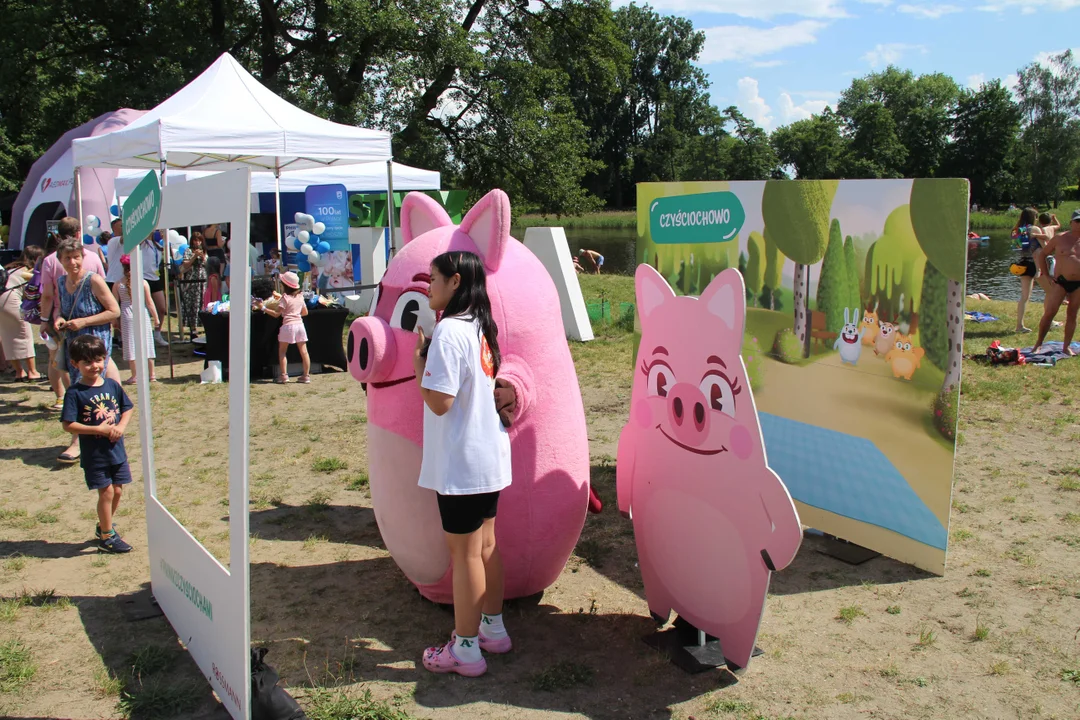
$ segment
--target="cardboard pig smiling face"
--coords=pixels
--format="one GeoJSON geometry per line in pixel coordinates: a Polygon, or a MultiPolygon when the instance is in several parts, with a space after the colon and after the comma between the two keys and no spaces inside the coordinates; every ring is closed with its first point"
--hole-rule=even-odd
{"type": "Polygon", "coordinates": [[[653,268],[642,264],[635,275],[642,329],[641,348],[633,393],[633,419],[644,432],[656,432],[658,447],[667,446],[673,455],[743,461],[762,455],[760,431],[741,356],[745,310],[742,278],[735,269],[724,270],[704,291],[699,299],[676,297],[665,281],[653,268]]]}

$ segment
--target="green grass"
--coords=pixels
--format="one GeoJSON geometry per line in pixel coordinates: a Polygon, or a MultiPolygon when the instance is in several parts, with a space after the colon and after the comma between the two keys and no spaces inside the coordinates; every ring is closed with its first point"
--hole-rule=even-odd
{"type": "Polygon", "coordinates": [[[336,457],[318,458],[312,462],[312,470],[319,472],[329,473],[349,468],[347,462],[336,457]]]}
{"type": "Polygon", "coordinates": [[[609,211],[583,214],[579,216],[568,216],[529,214],[514,217],[512,225],[513,231],[523,230],[529,227],[545,227],[623,229],[637,229],[637,214],[635,209],[626,211],[609,211]]]}
{"type": "Polygon", "coordinates": [[[127,685],[122,692],[117,707],[125,716],[143,718],[150,720],[169,718],[190,713],[198,707],[208,693],[204,683],[197,684],[188,681],[169,683],[163,678],[157,677],[144,682],[134,682],[127,685]]]}
{"type": "Polygon", "coordinates": [[[840,609],[836,619],[850,625],[859,617],[865,617],[866,613],[857,605],[850,605],[840,609]]]}
{"type": "Polygon", "coordinates": [[[349,479],[346,483],[346,490],[359,491],[366,490],[369,486],[369,479],[366,473],[361,472],[349,479]]]}
{"type": "Polygon", "coordinates": [[[594,675],[592,669],[585,665],[573,662],[560,662],[535,675],[533,679],[533,688],[538,691],[556,692],[583,685],[591,685],[594,675]]]}
{"type": "Polygon", "coordinates": [[[924,649],[932,647],[936,643],[937,635],[933,630],[928,629],[920,630],[919,639],[916,646],[917,649],[924,649]]]}
{"type": "MultiPolygon", "coordinates": [[[[970,227],[974,230],[982,230],[993,229],[1010,230],[1015,226],[1020,214],[1020,207],[1014,212],[987,212],[981,211],[970,214],[970,227]]],[[[1056,208],[1036,208],[1040,210],[1055,213],[1063,228],[1067,227],[1069,218],[1073,210],[1080,208],[1080,202],[1074,201],[1064,201],[1056,208]]]]}
{"type": "Polygon", "coordinates": [[[0,693],[17,693],[28,683],[32,680],[38,669],[28,647],[16,638],[0,644],[0,693]]]}
{"type": "Polygon", "coordinates": [[[384,702],[374,700],[366,689],[360,698],[351,698],[341,692],[322,688],[314,688],[309,692],[306,710],[307,716],[312,720],[414,720],[413,716],[384,702]]]}
{"type": "Polygon", "coordinates": [[[901,607],[898,605],[891,605],[885,609],[887,613],[893,615],[897,615],[901,614],[901,607]]]}
{"type": "Polygon", "coordinates": [[[167,648],[156,645],[146,645],[135,651],[129,658],[127,664],[131,674],[135,678],[153,674],[171,666],[176,659],[176,655],[167,648]]]}
{"type": "Polygon", "coordinates": [[[988,626],[982,624],[980,619],[977,616],[975,629],[972,635],[972,640],[981,642],[986,639],[989,635],[990,630],[988,626]]]}

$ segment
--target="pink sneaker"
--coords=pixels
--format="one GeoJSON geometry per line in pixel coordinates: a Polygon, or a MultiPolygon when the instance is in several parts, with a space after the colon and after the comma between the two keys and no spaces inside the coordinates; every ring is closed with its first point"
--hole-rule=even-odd
{"type": "Polygon", "coordinates": [[[479,643],[481,650],[494,654],[504,654],[512,651],[512,643],[509,634],[499,639],[487,639],[481,631],[479,635],[479,643]]]}
{"type": "Polygon", "coordinates": [[[477,662],[466,663],[459,660],[453,653],[453,645],[456,639],[452,637],[450,642],[440,647],[430,647],[425,650],[423,658],[423,664],[425,668],[434,673],[457,673],[466,677],[477,677],[486,673],[487,664],[483,657],[477,662]]]}

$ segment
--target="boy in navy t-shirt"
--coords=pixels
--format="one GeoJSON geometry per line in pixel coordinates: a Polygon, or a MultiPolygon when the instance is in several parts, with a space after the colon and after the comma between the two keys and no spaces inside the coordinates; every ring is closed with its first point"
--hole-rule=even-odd
{"type": "Polygon", "coordinates": [[[133,548],[121,538],[112,521],[120,502],[123,486],[132,481],[123,439],[124,432],[133,412],[133,405],[118,382],[102,376],[107,352],[103,340],[93,335],[82,335],[73,339],[69,346],[69,356],[81,375],[80,380],[66,391],[61,419],[65,432],[79,434],[81,464],[88,488],[98,492],[97,511],[99,522],[95,533],[100,550],[112,553],[128,553],[133,548]]]}

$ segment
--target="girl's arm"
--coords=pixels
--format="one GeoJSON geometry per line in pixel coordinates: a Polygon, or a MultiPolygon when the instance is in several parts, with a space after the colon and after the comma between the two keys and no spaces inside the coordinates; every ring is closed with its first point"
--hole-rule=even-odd
{"type": "Polygon", "coordinates": [[[424,378],[426,366],[426,356],[421,354],[427,343],[423,328],[418,328],[418,337],[414,353],[414,372],[422,398],[427,406],[437,416],[442,416],[449,412],[455,400],[454,396],[441,392],[424,388],[422,384],[424,378]]]}
{"type": "Polygon", "coordinates": [[[308,314],[308,309],[307,304],[306,302],[302,303],[301,317],[306,317],[308,314]]]}
{"type": "Polygon", "coordinates": [[[144,296],[145,300],[144,301],[153,323],[156,328],[160,329],[161,323],[156,311],[156,307],[153,301],[149,283],[144,280],[143,282],[144,296]]]}
{"type": "Polygon", "coordinates": [[[280,310],[280,305],[276,308],[268,306],[264,304],[262,307],[264,313],[272,317],[277,318],[281,317],[282,314],[280,310]]]}

